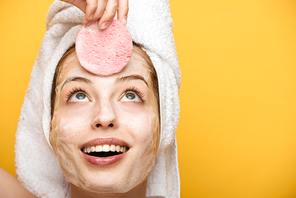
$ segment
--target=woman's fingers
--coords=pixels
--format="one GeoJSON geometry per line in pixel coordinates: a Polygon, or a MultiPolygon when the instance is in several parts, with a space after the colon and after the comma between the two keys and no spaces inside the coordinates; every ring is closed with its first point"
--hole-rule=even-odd
{"type": "Polygon", "coordinates": [[[85,13],[86,15],[83,21],[85,25],[93,21],[95,21],[99,20],[98,24],[100,29],[104,29],[108,27],[110,23],[115,16],[117,11],[118,20],[125,25],[126,25],[127,21],[127,17],[129,8],[128,4],[128,0],[61,0],[63,1],[71,4],[77,7],[85,13]]]}
{"type": "Polygon", "coordinates": [[[61,1],[69,3],[75,6],[85,13],[86,11],[86,7],[87,5],[85,0],[61,0],[61,1]]]}
{"type": "Polygon", "coordinates": [[[92,20],[97,21],[95,20],[99,20],[102,16],[105,10],[108,0],[96,0],[98,1],[97,3],[98,5],[96,10],[94,14],[94,16],[92,20]]]}
{"type": "Polygon", "coordinates": [[[86,13],[85,11],[86,17],[89,20],[93,20],[93,17],[97,9],[98,3],[97,5],[97,0],[86,0],[86,5],[87,3],[86,9],[86,13]]]}
{"type": "Polygon", "coordinates": [[[117,9],[118,4],[118,0],[108,0],[105,10],[100,20],[99,21],[99,27],[100,29],[104,29],[108,27],[110,23],[115,16],[117,9]]]}
{"type": "Polygon", "coordinates": [[[117,13],[118,19],[122,24],[126,25],[127,21],[127,17],[129,8],[128,4],[128,0],[119,0],[118,5],[118,9],[117,13]]]}

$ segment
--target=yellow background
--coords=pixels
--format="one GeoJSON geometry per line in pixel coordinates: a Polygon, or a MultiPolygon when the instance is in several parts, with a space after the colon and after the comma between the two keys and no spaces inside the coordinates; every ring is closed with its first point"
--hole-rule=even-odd
{"type": "MultiPolygon", "coordinates": [[[[296,0],[170,0],[174,25],[174,32],[182,73],[182,82],[180,94],[181,102],[181,118],[177,133],[179,149],[179,157],[181,180],[181,198],[188,198],[296,198],[296,0]]],[[[37,0],[25,1],[21,0],[7,1],[1,0],[0,5],[0,110],[0,166],[15,175],[14,158],[14,145],[17,123],[32,67],[37,55],[45,29],[45,17],[52,0],[37,0]]]]}

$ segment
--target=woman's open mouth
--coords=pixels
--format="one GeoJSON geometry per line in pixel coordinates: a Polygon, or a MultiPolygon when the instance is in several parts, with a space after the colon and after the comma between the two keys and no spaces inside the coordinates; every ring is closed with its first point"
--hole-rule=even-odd
{"type": "Polygon", "coordinates": [[[122,154],[129,150],[130,149],[126,146],[114,145],[103,144],[105,145],[98,145],[89,147],[85,147],[80,150],[87,155],[91,156],[98,157],[102,158],[109,157],[122,154]]]}
{"type": "Polygon", "coordinates": [[[88,142],[82,146],[81,150],[82,154],[86,160],[90,163],[94,165],[101,166],[105,166],[113,164],[119,161],[126,155],[130,148],[127,145],[124,141],[114,138],[99,138],[88,142]]]}

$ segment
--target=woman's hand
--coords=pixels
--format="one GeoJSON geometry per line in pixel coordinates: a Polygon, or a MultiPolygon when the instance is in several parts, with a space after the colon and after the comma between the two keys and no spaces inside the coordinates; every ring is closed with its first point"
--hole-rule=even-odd
{"type": "Polygon", "coordinates": [[[85,13],[86,15],[83,22],[86,25],[93,21],[99,20],[98,24],[100,29],[104,29],[108,27],[110,23],[115,16],[115,15],[117,11],[117,17],[119,21],[125,25],[126,25],[127,21],[128,7],[128,0],[61,0],[63,1],[71,4],[77,7],[85,13]]]}

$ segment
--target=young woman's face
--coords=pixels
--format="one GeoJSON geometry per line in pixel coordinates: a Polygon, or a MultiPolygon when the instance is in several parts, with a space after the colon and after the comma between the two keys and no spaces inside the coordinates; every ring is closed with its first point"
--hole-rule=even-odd
{"type": "Polygon", "coordinates": [[[153,168],[155,159],[156,137],[159,122],[158,103],[153,91],[150,75],[147,64],[144,60],[137,52],[133,52],[131,59],[126,67],[119,73],[108,76],[97,76],[87,72],[80,64],[74,51],[66,59],[57,80],[55,104],[54,113],[51,126],[50,141],[57,156],[64,175],[69,182],[75,186],[89,191],[101,193],[123,193],[146,181],[149,174],[153,168]]]}

